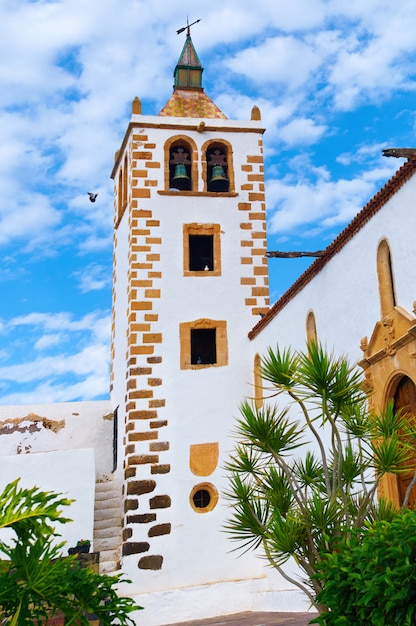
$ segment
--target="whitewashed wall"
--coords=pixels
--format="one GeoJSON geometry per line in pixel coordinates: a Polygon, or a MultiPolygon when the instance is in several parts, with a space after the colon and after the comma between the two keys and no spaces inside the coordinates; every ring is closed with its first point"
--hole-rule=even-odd
{"type": "Polygon", "coordinates": [[[96,479],[101,478],[111,473],[113,460],[112,452],[113,418],[109,401],[82,402],[28,405],[0,406],[0,457],[4,456],[19,455],[24,456],[29,454],[90,448],[94,449],[96,479]]]}
{"type": "MultiPolygon", "coordinates": [[[[311,281],[276,316],[251,343],[253,362],[255,353],[264,354],[267,346],[293,347],[302,350],[306,344],[306,319],[308,311],[312,310],[315,315],[318,338],[329,349],[349,356],[353,363],[363,358],[359,343],[364,336],[370,337],[376,322],[381,319],[376,260],[379,242],[385,237],[389,242],[398,304],[411,313],[416,296],[416,270],[414,236],[416,225],[416,177],[412,176],[387,202],[311,281]]],[[[278,259],[270,261],[278,264],[278,259]]]]}

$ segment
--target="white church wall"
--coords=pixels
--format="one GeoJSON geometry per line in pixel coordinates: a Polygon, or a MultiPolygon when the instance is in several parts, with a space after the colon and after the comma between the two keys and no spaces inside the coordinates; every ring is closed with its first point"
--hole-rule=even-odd
{"type": "MultiPolygon", "coordinates": [[[[315,315],[318,339],[331,350],[348,355],[352,362],[357,362],[362,356],[360,341],[365,336],[370,337],[375,324],[381,317],[376,261],[378,245],[384,237],[388,240],[392,257],[392,264],[398,304],[411,313],[416,295],[416,266],[414,262],[414,232],[416,225],[416,214],[414,204],[416,189],[416,177],[412,177],[387,202],[291,301],[274,318],[252,341],[252,359],[256,352],[263,355],[268,346],[292,347],[302,350],[306,344],[306,319],[308,311],[312,310],[315,315]]],[[[277,263],[291,262],[276,260],[277,263]]]]}
{"type": "MultiPolygon", "coordinates": [[[[66,555],[69,547],[75,546],[79,539],[90,539],[93,548],[94,503],[95,483],[95,461],[93,448],[71,449],[52,452],[44,452],[20,454],[11,456],[0,455],[0,492],[4,489],[8,483],[19,479],[19,487],[29,489],[36,486],[43,491],[53,492],[73,501],[69,506],[62,507],[62,516],[72,520],[64,524],[56,523],[54,527],[59,536],[55,539],[56,544],[66,541],[66,545],[62,547],[62,554],[66,555]]],[[[0,534],[1,539],[8,541],[14,536],[10,529],[4,529],[0,534]]]]}
{"type": "Polygon", "coordinates": [[[112,468],[112,453],[113,419],[109,401],[82,402],[29,405],[0,406],[0,458],[15,455],[20,458],[22,464],[32,454],[88,449],[94,449],[96,479],[111,475],[112,468]]]}

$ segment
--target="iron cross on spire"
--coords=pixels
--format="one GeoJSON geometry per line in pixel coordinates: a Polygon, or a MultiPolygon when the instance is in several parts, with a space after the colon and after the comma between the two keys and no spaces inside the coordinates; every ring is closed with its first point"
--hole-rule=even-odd
{"type": "Polygon", "coordinates": [[[190,24],[189,25],[188,16],[187,18],[187,24],[186,26],[181,28],[178,31],[177,29],[177,34],[179,34],[187,30],[187,35],[189,38],[190,34],[190,27],[201,21],[201,19],[199,19],[190,24]]]}

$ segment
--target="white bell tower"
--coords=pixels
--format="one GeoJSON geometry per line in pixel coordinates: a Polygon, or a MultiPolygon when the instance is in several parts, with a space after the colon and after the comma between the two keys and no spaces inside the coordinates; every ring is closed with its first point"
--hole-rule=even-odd
{"type": "Polygon", "coordinates": [[[249,121],[228,120],[202,89],[202,69],[188,30],[186,40],[174,73],[174,92],[158,116],[142,115],[140,100],[133,100],[132,116],[112,171],[115,185],[114,253],[111,394],[118,418],[118,462],[116,471],[122,486],[124,506],[122,568],[137,588],[137,594],[157,593],[160,613],[163,596],[208,585],[248,584],[262,575],[262,563],[250,555],[241,559],[231,552],[233,546],[223,531],[227,511],[222,493],[226,486],[223,467],[231,446],[233,423],[254,367],[248,357],[248,333],[269,306],[262,137],[263,131],[258,108],[254,107],[249,121]]]}

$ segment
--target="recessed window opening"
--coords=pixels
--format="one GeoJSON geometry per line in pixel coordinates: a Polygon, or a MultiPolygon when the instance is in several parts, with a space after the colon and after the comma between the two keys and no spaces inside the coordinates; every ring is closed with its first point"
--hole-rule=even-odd
{"type": "Polygon", "coordinates": [[[181,190],[192,190],[191,168],[190,149],[185,143],[180,145],[175,145],[170,149],[169,170],[169,174],[170,188],[181,190]]]}
{"type": "Polygon", "coordinates": [[[189,235],[189,271],[214,271],[214,239],[213,235],[189,235]]]}
{"type": "Polygon", "coordinates": [[[198,513],[206,513],[213,510],[216,506],[218,502],[218,491],[212,483],[199,483],[193,487],[189,497],[190,504],[194,511],[198,513]]]}
{"type": "Polygon", "coordinates": [[[208,507],[211,501],[211,495],[207,489],[199,489],[194,493],[192,498],[194,504],[196,508],[201,509],[208,507]]]}
{"type": "Polygon", "coordinates": [[[209,328],[207,329],[191,329],[191,364],[214,364],[217,362],[216,347],[216,328],[209,328]]]}
{"type": "Polygon", "coordinates": [[[207,187],[208,191],[217,192],[225,192],[229,191],[229,180],[227,172],[228,171],[227,154],[225,147],[221,146],[215,146],[207,150],[207,180],[208,182],[207,187]]]}
{"type": "Polygon", "coordinates": [[[381,311],[382,316],[388,316],[397,304],[394,283],[394,276],[391,251],[388,243],[386,239],[383,239],[378,246],[377,257],[377,269],[379,288],[381,311]]]}

